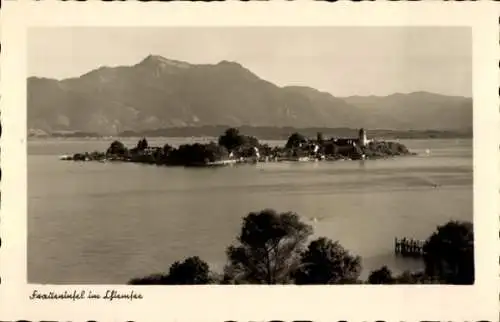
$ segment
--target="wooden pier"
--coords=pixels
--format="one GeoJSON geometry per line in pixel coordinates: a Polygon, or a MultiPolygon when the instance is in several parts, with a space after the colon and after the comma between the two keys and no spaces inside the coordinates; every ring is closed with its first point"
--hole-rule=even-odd
{"type": "Polygon", "coordinates": [[[426,241],[417,240],[410,238],[402,237],[404,238],[397,238],[396,236],[395,241],[394,249],[396,256],[409,257],[422,257],[424,254],[423,247],[426,241]]]}

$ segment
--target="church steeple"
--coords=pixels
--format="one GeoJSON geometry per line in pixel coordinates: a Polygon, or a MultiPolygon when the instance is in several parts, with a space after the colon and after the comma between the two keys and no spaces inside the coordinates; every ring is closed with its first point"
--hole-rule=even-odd
{"type": "Polygon", "coordinates": [[[358,138],[360,146],[366,146],[366,145],[368,142],[366,132],[362,127],[359,131],[358,138]]]}

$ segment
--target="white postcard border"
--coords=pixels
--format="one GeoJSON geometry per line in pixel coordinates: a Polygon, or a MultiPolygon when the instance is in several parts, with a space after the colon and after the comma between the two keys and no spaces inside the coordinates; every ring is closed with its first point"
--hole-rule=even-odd
{"type": "Polygon", "coordinates": [[[364,321],[444,320],[453,321],[498,320],[498,245],[499,222],[498,217],[499,160],[498,153],[500,128],[498,103],[499,7],[491,3],[448,3],[440,2],[414,3],[329,3],[295,2],[246,3],[238,2],[216,3],[181,3],[21,2],[4,2],[1,14],[1,103],[3,134],[1,139],[2,193],[0,232],[2,243],[0,250],[0,315],[2,319],[52,320],[177,321],[240,321],[280,319],[284,321],[304,319],[322,321],[345,320],[364,321]],[[154,287],[67,285],[69,286],[26,285],[27,209],[26,126],[26,29],[38,26],[75,26],[89,26],[260,26],[323,26],[327,25],[400,26],[471,26],[473,35],[474,163],[474,217],[476,244],[476,284],[472,286],[441,286],[431,285],[409,286],[273,286],[186,286],[154,287]],[[124,301],[29,301],[33,289],[44,290],[90,290],[103,293],[106,289],[116,289],[125,292],[133,290],[142,294],[144,300],[124,301]]]}

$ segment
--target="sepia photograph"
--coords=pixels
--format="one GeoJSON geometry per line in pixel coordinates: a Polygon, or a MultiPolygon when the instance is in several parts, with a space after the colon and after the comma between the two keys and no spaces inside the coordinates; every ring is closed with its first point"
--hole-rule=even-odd
{"type": "Polygon", "coordinates": [[[81,27],[29,28],[27,36],[27,106],[28,232],[27,255],[28,283],[43,284],[222,285],[269,284],[466,284],[474,284],[472,34],[470,27],[81,27]]]}

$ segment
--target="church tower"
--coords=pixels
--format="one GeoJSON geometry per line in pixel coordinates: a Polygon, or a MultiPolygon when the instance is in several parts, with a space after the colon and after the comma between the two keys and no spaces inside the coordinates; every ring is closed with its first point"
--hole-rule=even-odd
{"type": "Polygon", "coordinates": [[[368,143],[367,134],[366,136],[366,132],[362,127],[359,131],[358,139],[359,145],[363,147],[367,145],[368,143]]]}

